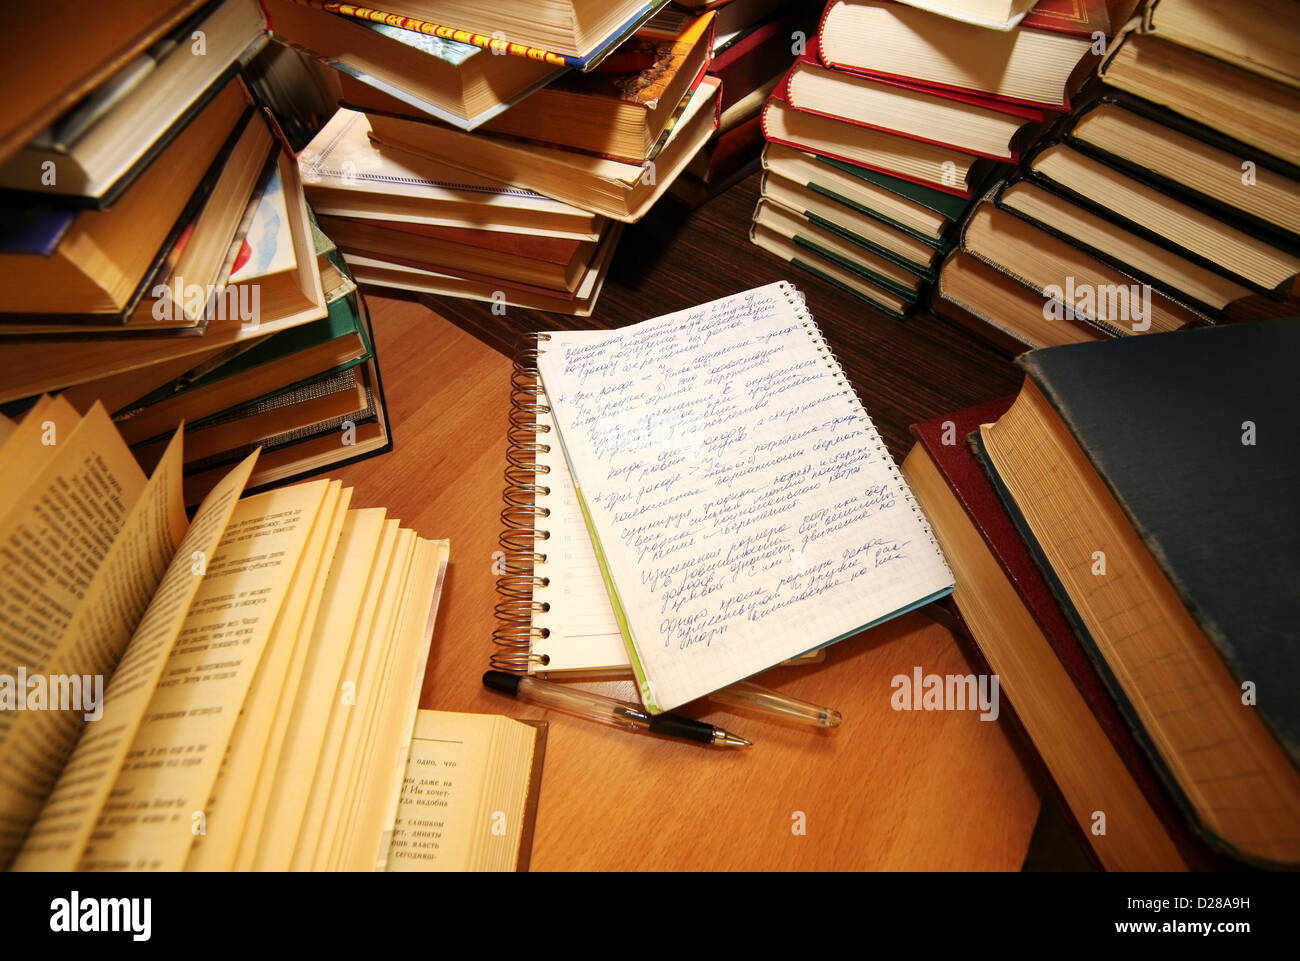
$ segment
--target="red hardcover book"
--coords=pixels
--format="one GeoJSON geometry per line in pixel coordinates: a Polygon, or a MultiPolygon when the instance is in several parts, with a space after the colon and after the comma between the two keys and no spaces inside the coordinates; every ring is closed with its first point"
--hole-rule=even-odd
{"type": "Polygon", "coordinates": [[[1101,57],[1092,55],[1094,34],[1112,32],[1124,21],[1116,16],[1132,0],[1055,0],[1037,5],[1015,29],[1003,32],[951,20],[890,0],[829,0],[819,29],[818,56],[826,67],[870,77],[897,79],[941,90],[973,93],[1000,101],[1056,111],[1070,111],[1070,97],[1094,71],[1101,57]],[[921,61],[915,51],[905,56],[886,57],[893,36],[910,38],[911,47],[930,46],[939,56],[921,61]],[[987,86],[956,82],[947,77],[965,71],[984,78],[987,86]],[[861,20],[856,28],[844,29],[845,22],[861,20]],[[1042,94],[1030,96],[1025,85],[1042,94]],[[872,39],[860,40],[864,30],[872,39]],[[1060,36],[1072,39],[1064,44],[1060,36]]]}
{"type": "Polygon", "coordinates": [[[748,166],[760,156],[764,141],[760,115],[756,114],[731,129],[715,136],[695,158],[686,171],[707,184],[724,179],[734,172],[748,166]]]}
{"type": "MultiPolygon", "coordinates": [[[[981,425],[995,421],[1009,409],[1014,397],[1007,397],[910,426],[911,430],[1008,579],[1126,769],[1187,866],[1197,869],[1224,867],[1231,863],[1213,853],[1192,831],[1149,762],[1081,644],[997,494],[965,439],[981,425]]],[[[1003,677],[1003,692],[1018,688],[1023,692],[1036,678],[1003,677]]],[[[1018,712],[1022,724],[1029,721],[1030,699],[1023,697],[1018,712]]],[[[990,662],[999,661],[991,647],[986,653],[983,640],[973,639],[990,662]]],[[[918,492],[918,498],[933,524],[935,511],[918,492]]],[[[1015,645],[1030,643],[1026,638],[1001,638],[1003,642],[1015,645]]],[[[954,607],[960,610],[960,599],[954,594],[954,607]]]]}
{"type": "Polygon", "coordinates": [[[1039,0],[1020,23],[1021,27],[1091,38],[1098,31],[1109,37],[1113,36],[1132,15],[1140,0],[1039,0]]]}
{"type": "MultiPolygon", "coordinates": [[[[869,76],[849,71],[833,70],[823,65],[810,49],[796,60],[785,82],[786,100],[794,109],[829,117],[871,129],[893,133],[921,142],[962,151],[1001,162],[1015,163],[1019,161],[1021,134],[1026,124],[1042,124],[1044,111],[1035,107],[998,101],[966,91],[937,89],[903,79],[869,76]],[[975,111],[991,111],[1011,118],[1006,126],[1009,133],[1005,149],[1001,152],[977,148],[970,144],[957,143],[939,136],[924,136],[915,130],[909,131],[847,115],[849,111],[839,112],[818,109],[798,97],[794,91],[800,71],[815,72],[838,79],[844,83],[868,86],[876,84],[908,93],[915,96],[965,105],[975,111]]],[[[935,129],[933,133],[942,134],[943,129],[935,129]]]]}
{"type": "Polygon", "coordinates": [[[886,149],[892,146],[903,152],[917,153],[924,158],[923,168],[936,170],[935,176],[923,176],[888,165],[870,162],[826,146],[815,138],[784,135],[777,130],[772,119],[774,111],[782,112],[783,117],[809,128],[808,133],[844,138],[845,128],[852,134],[865,129],[838,118],[797,110],[789,105],[786,94],[786,83],[784,79],[769,96],[762,115],[763,132],[766,140],[909,181],[966,199],[971,197],[975,185],[981,182],[987,169],[988,161],[965,152],[923,143],[888,131],[874,131],[870,134],[849,137],[859,146],[870,144],[886,149]],[[907,151],[903,145],[919,145],[918,151],[907,151]],[[954,164],[950,169],[943,166],[949,163],[954,164]],[[799,115],[809,119],[800,121],[799,115]]]}
{"type": "Polygon", "coordinates": [[[811,10],[798,7],[745,33],[714,56],[707,72],[723,82],[721,106],[722,112],[788,69],[792,56],[792,33],[802,31],[805,36],[811,36],[816,27],[817,17],[811,10]]]}

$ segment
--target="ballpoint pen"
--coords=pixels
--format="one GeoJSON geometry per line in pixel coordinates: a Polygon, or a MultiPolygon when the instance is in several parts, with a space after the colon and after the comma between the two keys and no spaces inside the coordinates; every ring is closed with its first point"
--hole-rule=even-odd
{"type": "Polygon", "coordinates": [[[666,713],[651,714],[639,706],[587,691],[537,679],[498,671],[488,671],[483,676],[483,683],[488,688],[550,708],[625,729],[669,736],[719,746],[750,746],[751,742],[704,722],[666,713]]]}
{"type": "Polygon", "coordinates": [[[757,710],[822,727],[837,727],[843,718],[837,710],[793,697],[748,681],[740,681],[718,690],[708,695],[709,700],[757,710]]]}

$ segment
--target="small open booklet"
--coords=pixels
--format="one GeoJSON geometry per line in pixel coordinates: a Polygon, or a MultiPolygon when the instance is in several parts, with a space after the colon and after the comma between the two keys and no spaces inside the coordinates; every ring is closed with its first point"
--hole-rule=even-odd
{"type": "Polygon", "coordinates": [[[241,498],[258,455],[248,457],[215,486],[190,521],[182,497],[182,433],[178,431],[148,479],[100,403],[83,417],[63,398],[42,398],[18,425],[0,425],[0,570],[0,866],[34,870],[374,869],[385,853],[398,805],[449,543],[423,539],[378,508],[349,510],[351,491],[337,481],[317,480],[241,498]]]}
{"type": "Polygon", "coordinates": [[[557,332],[544,335],[537,364],[553,418],[607,590],[647,708],[666,711],[799,654],[829,644],[950,593],[953,579],[922,513],[792,284],[780,282],[611,332],[557,332]]]}
{"type": "Polygon", "coordinates": [[[519,720],[499,715],[420,710],[417,717],[398,811],[383,868],[391,872],[432,871],[446,872],[527,870],[537,809],[547,730],[546,721],[519,720]]]}

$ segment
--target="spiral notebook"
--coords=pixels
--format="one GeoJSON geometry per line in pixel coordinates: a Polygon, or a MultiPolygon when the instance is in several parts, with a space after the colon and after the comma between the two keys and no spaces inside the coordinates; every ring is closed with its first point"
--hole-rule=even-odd
{"type": "Polygon", "coordinates": [[[784,281],[614,331],[545,333],[516,363],[506,512],[507,561],[497,635],[498,658],[526,668],[534,645],[548,641],[546,592],[564,588],[566,567],[537,528],[563,469],[546,457],[561,449],[613,614],[645,703],[652,712],[671,709],[803,652],[819,648],[943,596],[952,589],[952,577],[916,503],[795,288],[784,281]]]}

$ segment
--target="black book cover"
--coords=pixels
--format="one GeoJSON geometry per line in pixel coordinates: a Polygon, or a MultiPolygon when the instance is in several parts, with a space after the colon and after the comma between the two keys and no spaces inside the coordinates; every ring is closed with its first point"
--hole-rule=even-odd
{"type": "Polygon", "coordinates": [[[1050,192],[1065,199],[1089,213],[1097,214],[1113,223],[1115,219],[1105,210],[1079,203],[1075,197],[1045,178],[1020,173],[1001,184],[992,202],[1000,209],[1078,248],[1140,283],[1151,287],[1186,307],[1203,315],[1208,323],[1227,319],[1226,309],[1218,309],[1159,279],[1115,256],[1110,250],[1088,244],[1078,235],[1062,230],[1059,226],[1036,218],[1003,201],[1005,192],[1016,183],[1026,183],[1050,192]]]}
{"type": "Polygon", "coordinates": [[[1062,131],[1062,137],[1069,145],[1108,165],[1125,172],[1192,205],[1202,206],[1226,222],[1234,222],[1243,229],[1265,235],[1283,247],[1300,242],[1300,236],[1278,225],[1258,218],[1234,206],[1153,171],[1138,157],[1123,156],[1106,150],[1078,136],[1074,132],[1080,122],[1092,111],[1103,105],[1112,105],[1154,122],[1174,132],[1197,140],[1224,153],[1252,161],[1260,168],[1292,180],[1300,181],[1300,168],[1162,107],[1122,90],[1103,86],[1101,93],[1076,112],[1062,131]]]}
{"type": "MultiPolygon", "coordinates": [[[[1159,191],[1178,204],[1193,206],[1200,202],[1196,197],[1189,200],[1178,197],[1144,171],[1127,168],[1093,152],[1078,151],[1075,144],[1063,139],[1049,139],[1039,143],[1022,164],[1023,177],[1070,200],[1077,205],[1126,229],[1136,235],[1248,288],[1276,299],[1283,299],[1291,286],[1292,277],[1275,289],[1271,289],[1235,272],[1183,245],[1178,238],[1165,236],[1140,222],[1122,214],[1075,190],[1054,180],[1036,166],[1039,156],[1050,148],[1059,147],[1074,150],[1143,185],[1159,191]]],[[[1289,254],[1300,254],[1300,246],[1283,235],[1272,233],[1260,239],[1289,254]]],[[[1253,228],[1235,215],[1228,217],[1217,217],[1223,224],[1249,234],[1253,228]]]]}
{"type": "Polygon", "coordinates": [[[1292,759],[1300,764],[1300,648],[1296,618],[1300,608],[1300,514],[1295,505],[1300,486],[1300,449],[1296,444],[1295,418],[1300,410],[1300,382],[1293,367],[1300,352],[1300,319],[1281,318],[1031,351],[1017,360],[1065,422],[1194,617],[1237,678],[1256,682],[1260,715],[1292,759]]]}

